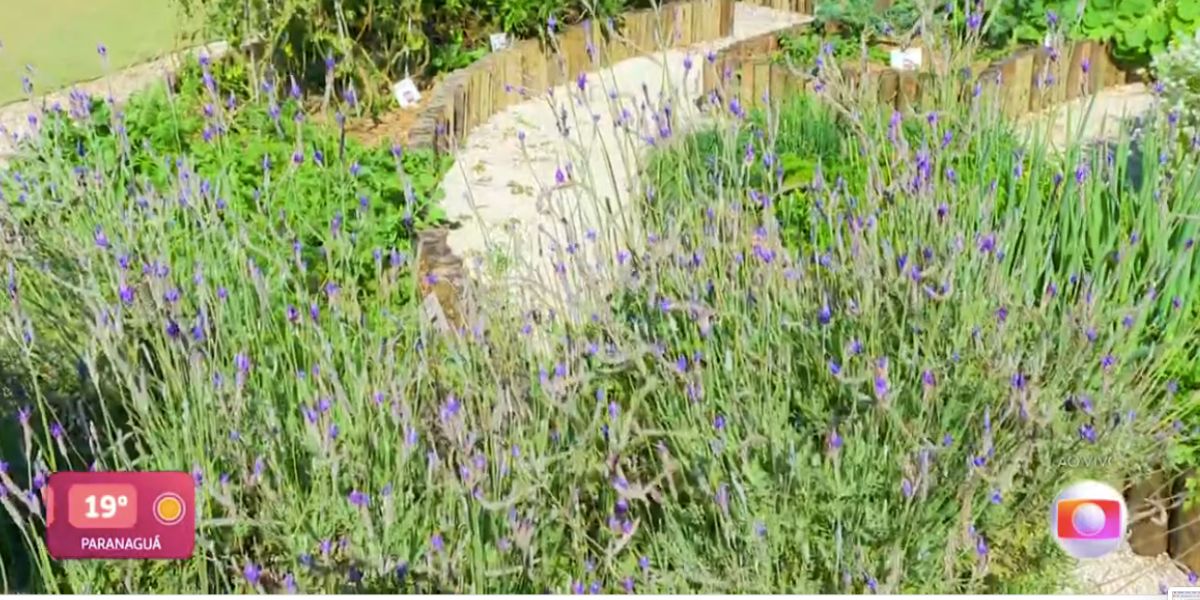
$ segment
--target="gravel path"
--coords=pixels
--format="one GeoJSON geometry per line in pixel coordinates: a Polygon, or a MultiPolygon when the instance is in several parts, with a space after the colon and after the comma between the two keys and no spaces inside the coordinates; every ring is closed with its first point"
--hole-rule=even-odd
{"type": "MultiPolygon", "coordinates": [[[[568,277],[555,277],[554,263],[566,263],[564,250],[590,238],[589,231],[607,232],[606,221],[617,222],[616,229],[630,231],[638,227],[626,211],[636,154],[650,146],[638,138],[660,133],[654,115],[667,99],[672,109],[672,121],[677,132],[698,121],[702,115],[692,101],[701,94],[701,67],[706,53],[741,40],[805,22],[809,17],[742,3],[736,4],[733,36],[689,48],[669,50],[623,61],[588,76],[584,93],[576,82],[556,88],[548,99],[535,99],[510,107],[473,131],[458,150],[456,167],[443,181],[446,215],[462,225],[450,234],[449,245],[476,274],[498,275],[488,261],[470,258],[520,257],[521,264],[508,263],[504,278],[518,290],[545,290],[580,284],[579,269],[604,268],[575,255],[568,277]],[[564,109],[568,112],[569,135],[560,134],[558,117],[564,109]],[[565,182],[556,182],[556,170],[564,169],[565,182]],[[695,66],[685,68],[689,55],[695,66]]],[[[615,254],[607,239],[587,244],[593,258],[615,254]]],[[[570,289],[540,296],[552,304],[571,295],[570,289]]]]}
{"type": "Polygon", "coordinates": [[[1093,96],[1077,98],[1069,102],[1063,103],[1027,117],[1022,124],[1034,127],[1050,126],[1047,131],[1049,144],[1057,148],[1062,148],[1078,135],[1089,141],[1114,140],[1119,136],[1122,124],[1129,118],[1147,114],[1154,108],[1155,97],[1145,84],[1135,83],[1109,88],[1093,96]]]}

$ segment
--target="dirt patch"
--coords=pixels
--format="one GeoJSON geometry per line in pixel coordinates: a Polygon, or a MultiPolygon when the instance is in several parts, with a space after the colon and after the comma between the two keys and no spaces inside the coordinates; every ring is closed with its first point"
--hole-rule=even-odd
{"type": "Polygon", "coordinates": [[[347,137],[368,146],[397,144],[406,145],[409,141],[409,134],[432,97],[433,89],[421,90],[422,98],[416,105],[405,108],[394,107],[376,119],[368,116],[347,122],[347,137]]]}

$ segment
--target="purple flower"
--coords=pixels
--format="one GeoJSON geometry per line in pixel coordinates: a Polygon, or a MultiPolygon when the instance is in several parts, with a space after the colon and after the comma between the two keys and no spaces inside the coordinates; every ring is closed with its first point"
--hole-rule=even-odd
{"type": "Polygon", "coordinates": [[[1094,426],[1090,424],[1084,424],[1079,427],[1078,431],[1080,438],[1090,443],[1096,443],[1096,432],[1094,426]]]}
{"type": "Polygon", "coordinates": [[[1011,385],[1014,389],[1019,391],[1024,390],[1027,384],[1027,379],[1025,375],[1019,372],[1017,372],[1012,376],[1011,381],[1011,385]]]}
{"type": "Polygon", "coordinates": [[[834,376],[838,376],[841,372],[841,366],[836,361],[830,360],[828,363],[830,373],[834,376]]]}
{"type": "Polygon", "coordinates": [[[1002,496],[1000,490],[993,490],[993,491],[990,497],[990,500],[992,504],[998,505],[1002,503],[1002,496]]]}
{"type": "Polygon", "coordinates": [[[360,508],[366,508],[369,504],[369,498],[367,494],[358,490],[353,490],[348,496],[348,501],[354,506],[360,508]]]}
{"type": "Polygon", "coordinates": [[[914,494],[914,488],[912,482],[906,478],[901,481],[901,488],[902,494],[904,498],[911,498],[914,494]]]}
{"type": "Polygon", "coordinates": [[[925,387],[931,388],[936,386],[936,377],[932,370],[925,370],[922,374],[922,382],[925,387]]]}
{"type": "Polygon", "coordinates": [[[843,446],[843,438],[835,429],[831,429],[826,438],[826,446],[828,451],[832,454],[836,454],[843,446]]]}
{"type": "Polygon", "coordinates": [[[434,533],[431,539],[431,545],[434,550],[439,553],[443,552],[445,547],[444,539],[440,533],[434,533]]]}
{"type": "Polygon", "coordinates": [[[1107,354],[1102,357],[1100,362],[1100,366],[1106,371],[1110,369],[1115,363],[1115,357],[1111,354],[1107,354]]]}
{"type": "Polygon", "coordinates": [[[257,586],[260,580],[261,575],[261,571],[260,567],[250,562],[246,562],[243,573],[246,580],[251,586],[257,586]]]}
{"type": "Polygon", "coordinates": [[[64,429],[62,425],[57,422],[53,422],[50,427],[50,432],[52,436],[56,439],[60,439],[64,434],[64,429]]]}
{"type": "Polygon", "coordinates": [[[1077,400],[1078,405],[1082,411],[1086,414],[1092,414],[1093,410],[1093,404],[1089,396],[1083,395],[1085,396],[1080,396],[1077,400]]]}
{"type": "Polygon", "coordinates": [[[124,282],[120,284],[118,291],[120,299],[124,304],[129,305],[133,303],[135,294],[134,289],[124,282]]]}
{"type": "Polygon", "coordinates": [[[824,304],[818,311],[818,322],[822,325],[827,325],[831,322],[832,314],[828,304],[824,304]]]}
{"type": "Polygon", "coordinates": [[[97,248],[106,249],[109,247],[109,241],[105,233],[101,227],[97,226],[94,232],[94,241],[97,248]]]}
{"type": "Polygon", "coordinates": [[[874,392],[877,400],[882,402],[886,399],[889,392],[889,383],[885,375],[880,374],[875,376],[874,381],[874,392]]]}
{"type": "Polygon", "coordinates": [[[996,248],[996,237],[994,233],[990,233],[980,237],[978,240],[978,248],[981,253],[988,254],[994,252],[996,248]]]}

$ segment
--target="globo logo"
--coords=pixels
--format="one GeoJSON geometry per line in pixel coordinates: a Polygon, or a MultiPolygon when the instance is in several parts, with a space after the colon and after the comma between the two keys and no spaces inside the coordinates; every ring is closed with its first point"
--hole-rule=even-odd
{"type": "Polygon", "coordinates": [[[1083,481],[1071,485],[1061,491],[1052,504],[1050,530],[1055,539],[1067,554],[1082,559],[1101,557],[1119,548],[1123,542],[1128,521],[1128,510],[1121,492],[1106,484],[1094,481],[1083,481]]]}

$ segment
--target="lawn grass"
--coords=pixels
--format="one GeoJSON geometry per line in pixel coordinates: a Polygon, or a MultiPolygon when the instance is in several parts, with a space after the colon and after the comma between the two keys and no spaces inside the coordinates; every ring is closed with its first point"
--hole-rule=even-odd
{"type": "Polygon", "coordinates": [[[97,45],[103,43],[107,48],[111,68],[119,68],[154,58],[175,48],[180,28],[175,6],[164,0],[52,0],[31,11],[29,4],[18,0],[0,0],[0,32],[0,105],[23,97],[21,78],[26,75],[26,65],[32,65],[35,70],[34,80],[37,90],[44,93],[78,81],[89,80],[103,75],[105,68],[97,54],[97,45]],[[7,18],[8,15],[28,15],[17,18],[7,18]]]}

